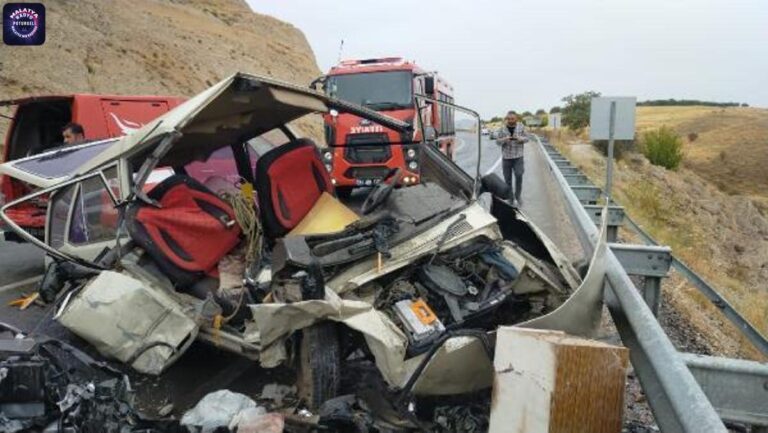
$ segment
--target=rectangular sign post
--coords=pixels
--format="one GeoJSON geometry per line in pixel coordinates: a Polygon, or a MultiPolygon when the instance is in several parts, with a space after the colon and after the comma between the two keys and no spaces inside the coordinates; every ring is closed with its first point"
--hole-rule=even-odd
{"type": "Polygon", "coordinates": [[[590,123],[590,140],[608,140],[607,159],[607,169],[605,187],[606,202],[610,204],[613,168],[614,140],[633,140],[635,133],[635,115],[636,97],[596,97],[591,100],[590,123]]]}

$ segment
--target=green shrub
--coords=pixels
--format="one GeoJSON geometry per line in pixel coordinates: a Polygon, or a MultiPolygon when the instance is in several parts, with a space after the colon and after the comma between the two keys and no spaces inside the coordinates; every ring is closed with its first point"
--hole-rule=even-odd
{"type": "Polygon", "coordinates": [[[683,158],[683,143],[680,137],[670,127],[663,126],[656,130],[648,131],[643,134],[642,146],[641,150],[652,164],[664,167],[673,170],[677,169],[683,158]]]}

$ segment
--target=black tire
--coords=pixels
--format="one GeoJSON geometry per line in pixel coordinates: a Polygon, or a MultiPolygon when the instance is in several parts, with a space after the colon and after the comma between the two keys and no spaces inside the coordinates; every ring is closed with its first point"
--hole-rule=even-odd
{"type": "Polygon", "coordinates": [[[348,200],[351,196],[353,191],[353,187],[339,187],[337,188],[336,189],[336,194],[339,199],[344,200],[348,200]]]}
{"type": "Polygon", "coordinates": [[[308,406],[310,410],[317,410],[324,402],[337,396],[341,375],[341,354],[337,324],[329,321],[320,323],[304,329],[302,332],[299,350],[297,378],[297,383],[299,395],[308,406]]]}

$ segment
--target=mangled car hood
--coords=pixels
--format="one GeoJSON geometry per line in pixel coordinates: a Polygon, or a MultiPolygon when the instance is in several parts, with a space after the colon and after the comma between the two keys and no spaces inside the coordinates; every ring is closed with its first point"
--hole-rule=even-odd
{"type": "Polygon", "coordinates": [[[216,84],[130,134],[114,141],[108,140],[82,145],[71,149],[65,148],[0,165],[0,173],[9,175],[39,187],[49,187],[70,178],[87,173],[117,159],[143,155],[169,134],[181,133],[181,137],[162,159],[161,164],[171,166],[184,162],[205,158],[216,149],[245,140],[314,112],[327,112],[332,108],[370,118],[383,126],[400,131],[410,131],[410,125],[368,109],[329,97],[311,89],[245,73],[236,73],[216,84]],[[59,171],[53,176],[47,176],[24,167],[18,163],[37,159],[50,158],[62,152],[71,152],[84,149],[91,149],[83,164],[74,166],[66,172],[59,171]]]}

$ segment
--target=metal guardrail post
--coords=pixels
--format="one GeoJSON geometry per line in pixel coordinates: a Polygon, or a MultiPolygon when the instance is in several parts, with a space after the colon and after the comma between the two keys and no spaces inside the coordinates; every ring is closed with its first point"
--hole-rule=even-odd
{"type": "Polygon", "coordinates": [[[643,297],[654,315],[657,316],[660,308],[661,300],[661,279],[667,276],[671,265],[672,259],[671,249],[667,247],[626,244],[610,244],[611,249],[618,259],[622,266],[629,275],[636,275],[644,277],[643,297]]]}
{"type": "Polygon", "coordinates": [[[584,205],[596,205],[601,195],[601,189],[595,186],[581,185],[574,185],[570,187],[576,195],[580,202],[584,205]]]}
{"type": "Polygon", "coordinates": [[[564,174],[566,182],[570,185],[590,185],[589,180],[584,174],[580,173],[573,174],[564,174]]]}
{"type": "MultiPolygon", "coordinates": [[[[607,237],[609,242],[616,242],[618,238],[618,229],[623,223],[625,215],[624,208],[620,206],[614,206],[612,205],[607,207],[609,213],[607,222],[608,226],[607,237]]],[[[604,206],[594,205],[582,205],[583,209],[590,215],[594,224],[598,225],[601,220],[601,215],[604,209],[604,206]]]]}
{"type": "MultiPolygon", "coordinates": [[[[612,251],[606,251],[606,267],[607,281],[611,289],[605,291],[606,301],[623,342],[630,350],[631,361],[640,380],[654,414],[657,423],[664,433],[676,432],[693,433],[727,433],[726,429],[709,401],[638,292],[612,251]]],[[[586,252],[592,252],[598,236],[598,230],[552,159],[544,152],[553,175],[561,190],[580,241],[588,240],[592,245],[586,252]]],[[[538,137],[534,136],[537,142],[541,143],[538,137]]]]}

